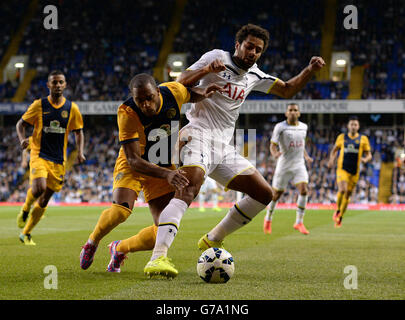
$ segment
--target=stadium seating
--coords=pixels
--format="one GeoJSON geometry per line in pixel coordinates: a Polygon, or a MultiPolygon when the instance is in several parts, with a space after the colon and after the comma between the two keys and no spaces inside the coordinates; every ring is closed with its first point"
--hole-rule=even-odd
{"type": "Polygon", "coordinates": [[[365,75],[362,99],[401,99],[405,98],[405,49],[403,44],[405,43],[405,35],[401,31],[405,26],[405,7],[396,5],[398,2],[394,0],[381,1],[375,0],[371,0],[366,2],[356,1],[350,3],[357,6],[359,17],[359,29],[346,30],[343,26],[344,15],[343,9],[348,2],[342,1],[339,2],[338,15],[337,19],[338,23],[335,35],[334,48],[339,51],[350,50],[352,57],[352,66],[361,65],[365,67],[365,75]]]}
{"type": "MultiPolygon", "coordinates": [[[[2,1],[1,5],[0,14],[0,20],[2,23],[0,30],[0,61],[4,56],[13,36],[19,27],[19,23],[29,2],[29,0],[23,0],[19,1],[2,1]]],[[[0,83],[0,101],[9,101],[13,97],[17,87],[19,83],[12,83],[8,81],[4,83],[0,83]]]]}
{"type": "MultiPolygon", "coordinates": [[[[27,28],[18,53],[30,55],[30,68],[37,69],[37,74],[25,99],[29,101],[47,93],[45,85],[47,73],[53,69],[62,69],[67,73],[69,84],[67,94],[74,100],[121,100],[128,92],[127,85],[132,75],[142,72],[151,73],[156,63],[165,32],[169,26],[174,0],[159,2],[159,6],[153,1],[82,1],[55,2],[59,9],[59,30],[49,32],[42,27],[43,7],[52,2],[41,0],[38,6],[38,12],[27,28]],[[99,18],[102,12],[109,12],[103,18],[103,24],[99,18]]],[[[233,51],[235,33],[241,25],[250,22],[261,25],[270,31],[270,47],[258,63],[262,70],[286,80],[297,74],[308,62],[311,56],[320,54],[324,8],[324,2],[320,0],[301,1],[295,0],[285,3],[257,0],[254,6],[249,2],[225,0],[220,2],[212,0],[196,1],[187,1],[180,29],[173,43],[173,52],[188,52],[188,65],[198,59],[204,52],[217,48],[233,51]]],[[[366,68],[362,98],[405,98],[405,53],[402,43],[405,43],[404,35],[396,30],[405,24],[405,8],[394,10],[395,0],[382,3],[376,0],[365,3],[354,3],[358,6],[360,30],[347,30],[342,27],[344,2],[339,1],[334,42],[334,50],[349,50],[352,54],[352,66],[361,65],[366,68]],[[376,23],[363,23],[375,19],[377,12],[385,12],[376,23]]],[[[349,91],[347,82],[323,82],[313,81],[296,95],[295,99],[346,99],[349,91]]],[[[25,0],[18,3],[8,3],[0,13],[5,26],[0,32],[0,58],[10,40],[10,35],[18,26],[18,21],[29,1],[25,0]]],[[[0,98],[10,100],[15,92],[15,84],[0,84],[0,98]]],[[[275,99],[272,95],[253,93],[248,99],[275,99]]]]}
{"type": "Polygon", "coordinates": [[[19,54],[26,54],[30,56],[30,68],[36,69],[38,73],[25,99],[29,101],[47,94],[46,77],[51,70],[60,69],[66,73],[69,86],[65,94],[72,99],[84,101],[93,100],[124,100],[128,93],[128,83],[133,75],[143,72],[151,73],[157,59],[161,43],[170,18],[170,13],[173,6],[174,0],[160,2],[158,6],[154,6],[154,2],[138,0],[134,1],[69,1],[57,3],[60,14],[59,26],[60,30],[50,31],[44,29],[42,23],[43,15],[41,9],[50,2],[43,0],[38,7],[38,12],[35,18],[28,27],[19,50],[19,54]],[[103,15],[103,20],[98,18],[103,15]]]}

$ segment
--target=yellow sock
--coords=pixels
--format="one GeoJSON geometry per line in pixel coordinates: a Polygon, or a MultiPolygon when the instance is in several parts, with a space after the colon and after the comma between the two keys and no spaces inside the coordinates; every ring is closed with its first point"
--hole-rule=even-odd
{"type": "Polygon", "coordinates": [[[340,208],[339,206],[340,214],[342,217],[346,211],[347,208],[350,201],[350,198],[348,198],[344,196],[343,195],[343,199],[340,208]]]}
{"type": "Polygon", "coordinates": [[[343,193],[339,192],[337,194],[337,209],[340,210],[340,205],[341,207],[343,197],[343,193]]]}
{"type": "Polygon", "coordinates": [[[36,203],[30,215],[26,225],[23,230],[22,233],[26,235],[26,234],[30,234],[32,230],[36,225],[39,221],[47,208],[47,207],[44,208],[40,207],[38,203],[36,203]]]}
{"type": "Polygon", "coordinates": [[[125,253],[132,252],[149,250],[153,249],[155,244],[158,226],[152,225],[141,230],[139,233],[132,237],[121,241],[117,247],[117,251],[125,253]]]}
{"type": "Polygon", "coordinates": [[[33,195],[32,193],[32,189],[30,187],[27,192],[26,198],[25,202],[23,206],[23,211],[29,212],[33,203],[34,203],[36,199],[33,195]]]}
{"type": "Polygon", "coordinates": [[[112,204],[110,208],[103,211],[97,223],[97,224],[89,238],[97,244],[98,244],[100,240],[119,224],[123,222],[128,218],[131,213],[130,209],[120,205],[116,204],[112,204]]]}

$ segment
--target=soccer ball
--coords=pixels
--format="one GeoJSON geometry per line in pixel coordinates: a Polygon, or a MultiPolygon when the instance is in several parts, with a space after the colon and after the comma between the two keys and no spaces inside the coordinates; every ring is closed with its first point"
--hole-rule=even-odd
{"type": "Polygon", "coordinates": [[[234,261],[232,256],[229,252],[224,249],[220,248],[209,248],[202,253],[198,260],[197,265],[197,272],[201,279],[208,283],[226,283],[232,276],[234,272],[234,261]]]}

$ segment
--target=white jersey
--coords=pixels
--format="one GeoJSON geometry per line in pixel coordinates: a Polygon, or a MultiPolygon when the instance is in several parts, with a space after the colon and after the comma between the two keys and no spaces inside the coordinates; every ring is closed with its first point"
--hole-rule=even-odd
{"type": "Polygon", "coordinates": [[[307,133],[308,126],[302,122],[298,122],[296,126],[287,124],[287,121],[282,121],[284,122],[277,123],[273,131],[271,142],[277,144],[280,149],[281,155],[278,159],[277,164],[277,168],[296,168],[300,166],[305,166],[304,155],[305,145],[305,141],[307,133]]]}
{"type": "Polygon", "coordinates": [[[245,100],[248,94],[252,91],[269,92],[278,79],[263,72],[254,64],[248,71],[238,68],[232,60],[230,53],[219,49],[215,49],[206,53],[187,70],[197,70],[206,66],[216,59],[221,60],[227,69],[218,73],[209,73],[200,80],[199,87],[206,87],[211,84],[215,83],[224,88],[225,92],[221,93],[215,92],[212,97],[193,104],[191,108],[186,114],[188,120],[193,124],[212,132],[216,139],[229,143],[232,138],[236,121],[239,115],[239,108],[245,100]]]}

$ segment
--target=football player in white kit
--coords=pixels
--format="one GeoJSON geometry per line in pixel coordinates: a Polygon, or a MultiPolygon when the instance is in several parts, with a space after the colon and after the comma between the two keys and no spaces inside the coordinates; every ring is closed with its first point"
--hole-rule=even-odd
{"type": "Polygon", "coordinates": [[[269,31],[255,25],[249,24],[242,27],[236,34],[234,54],[216,49],[208,52],[179,76],[178,81],[187,87],[195,86],[199,82],[198,86],[205,87],[214,82],[223,88],[222,94],[214,93],[209,99],[192,105],[191,110],[186,114],[189,122],[180,132],[180,140],[184,142],[180,147],[181,168],[186,174],[190,184],[181,191],[176,192],[175,196],[161,213],[155,245],[151,259],[144,268],[145,274],[149,276],[161,275],[174,278],[178,273],[167,254],[168,249],[171,245],[178,230],[182,216],[199,191],[204,179],[208,175],[226,188],[241,192],[246,195],[232,207],[224,218],[197,242],[201,251],[211,247],[222,247],[223,239],[249,222],[269,204],[273,195],[270,185],[248,160],[241,156],[230,143],[232,139],[240,107],[250,92],[254,90],[277,95],[284,98],[290,98],[300,91],[313,76],[315,72],[321,69],[326,64],[321,57],[312,57],[309,64],[296,76],[285,82],[261,71],[257,66],[256,62],[267,48],[269,41],[269,31]]]}
{"type": "Polygon", "coordinates": [[[307,153],[305,149],[305,141],[307,133],[307,125],[299,121],[300,113],[299,106],[294,103],[290,103],[285,114],[286,120],[276,124],[271,139],[270,150],[273,157],[277,159],[277,162],[272,184],[273,190],[273,198],[268,208],[264,221],[264,233],[270,234],[272,230],[271,227],[272,219],[277,202],[284,192],[290,180],[297,188],[299,193],[297,204],[296,221],[293,228],[304,234],[310,234],[303,223],[303,219],[308,196],[307,197],[308,189],[308,173],[305,164],[305,159],[309,164],[314,161],[307,153]]]}
{"type": "Polygon", "coordinates": [[[198,194],[199,204],[199,211],[201,212],[205,212],[206,208],[204,207],[204,203],[206,199],[206,196],[210,194],[210,197],[212,201],[212,210],[215,211],[220,212],[221,210],[218,206],[218,191],[220,191],[220,189],[217,185],[216,181],[211,178],[208,175],[200,189],[199,196],[198,194]]]}

